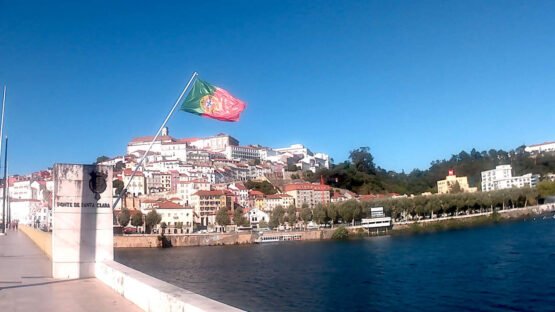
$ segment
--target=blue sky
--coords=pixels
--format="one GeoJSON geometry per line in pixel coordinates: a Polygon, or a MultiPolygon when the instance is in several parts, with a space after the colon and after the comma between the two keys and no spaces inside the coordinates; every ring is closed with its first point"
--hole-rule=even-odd
{"type": "Polygon", "coordinates": [[[327,152],[338,162],[346,159],[350,150],[362,146],[369,146],[377,164],[388,169],[409,171],[415,168],[426,169],[433,160],[446,158],[465,149],[510,149],[520,145],[555,140],[555,17],[554,1],[256,1],[181,1],[158,3],[153,1],[55,2],[0,1],[0,84],[8,84],[6,132],[10,139],[10,172],[25,173],[51,166],[55,162],[90,163],[100,155],[112,156],[124,153],[127,142],[133,137],[154,134],[193,71],[198,71],[201,78],[226,89],[248,103],[247,109],[238,123],[224,123],[177,111],[169,122],[170,134],[177,137],[209,136],[221,132],[229,133],[243,144],[260,144],[277,148],[301,142],[314,151],[327,152]]]}

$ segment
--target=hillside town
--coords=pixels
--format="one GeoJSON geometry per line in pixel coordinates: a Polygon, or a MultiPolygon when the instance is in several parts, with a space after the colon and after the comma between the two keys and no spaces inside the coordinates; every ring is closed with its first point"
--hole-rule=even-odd
{"type": "MultiPolygon", "coordinates": [[[[202,138],[176,138],[170,135],[168,128],[164,128],[162,134],[153,143],[149,153],[145,154],[154,137],[134,137],[127,145],[125,155],[111,158],[99,156],[98,165],[114,166],[114,198],[123,193],[122,199],[114,209],[114,222],[118,223],[120,212],[127,210],[132,220],[134,215],[140,215],[139,220],[134,222],[127,220],[123,226],[135,226],[139,232],[145,231],[145,217],[154,210],[160,216],[154,231],[161,226],[170,233],[185,233],[223,231],[222,223],[237,227],[237,215],[250,227],[267,227],[274,210],[291,208],[300,215],[303,208],[313,209],[319,206],[351,200],[362,202],[382,198],[411,197],[415,194],[382,193],[378,194],[357,194],[349,190],[336,188],[326,184],[323,179],[314,183],[302,179],[303,173],[309,172],[313,173],[332,166],[330,156],[321,152],[315,153],[301,143],[286,147],[272,148],[259,145],[240,145],[239,140],[227,134],[223,134],[202,138]],[[217,219],[220,211],[226,211],[228,223],[217,219]],[[143,156],[145,162],[137,166],[143,156]]],[[[47,169],[27,175],[11,175],[8,180],[8,199],[12,220],[48,230],[51,226],[51,215],[53,182],[51,169],[47,169]]],[[[497,166],[481,173],[481,184],[470,187],[467,177],[458,177],[451,169],[444,180],[437,181],[437,194],[491,191],[514,188],[535,187],[540,179],[539,175],[532,172],[521,176],[513,176],[511,164],[497,166]]],[[[527,146],[526,151],[532,154],[555,151],[555,142],[527,146]]],[[[555,175],[551,173],[542,178],[555,180],[555,175]]],[[[429,192],[420,195],[435,195],[429,192]]],[[[292,228],[298,224],[287,224],[292,228]]]]}

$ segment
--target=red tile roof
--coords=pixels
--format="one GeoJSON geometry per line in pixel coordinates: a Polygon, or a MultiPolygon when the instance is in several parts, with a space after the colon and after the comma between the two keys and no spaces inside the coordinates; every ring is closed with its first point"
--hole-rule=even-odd
{"type": "Polygon", "coordinates": [[[153,206],[157,207],[159,209],[186,209],[186,207],[180,205],[172,201],[166,200],[158,200],[153,206]]]}
{"type": "Polygon", "coordinates": [[[250,190],[249,193],[249,195],[254,196],[264,196],[264,193],[261,192],[256,190],[250,190]]]}
{"type": "MultiPolygon", "coordinates": [[[[129,169],[125,169],[123,173],[124,173],[125,176],[131,176],[133,171],[134,170],[129,169]]],[[[143,172],[141,171],[137,171],[135,175],[136,176],[143,176],[143,172]]]]}

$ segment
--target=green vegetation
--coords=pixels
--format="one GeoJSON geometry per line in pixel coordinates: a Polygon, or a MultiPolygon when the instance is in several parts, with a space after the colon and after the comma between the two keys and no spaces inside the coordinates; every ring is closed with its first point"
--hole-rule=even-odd
{"type": "Polygon", "coordinates": [[[313,216],[312,214],[312,210],[306,206],[307,207],[302,207],[300,213],[300,217],[303,222],[305,225],[312,220],[313,216]]]}
{"type": "Polygon", "coordinates": [[[142,212],[139,210],[132,216],[131,221],[131,225],[138,229],[139,226],[143,226],[144,223],[143,216],[142,212]]]}
{"type": "MultiPolygon", "coordinates": [[[[287,210],[287,221],[290,226],[293,226],[297,221],[297,210],[295,206],[296,205],[290,205],[287,210]]],[[[303,205],[305,205],[304,203],[303,205]]]]}
{"type": "Polygon", "coordinates": [[[102,156],[100,156],[96,158],[96,160],[95,164],[97,164],[105,161],[110,160],[110,157],[108,157],[104,155],[102,156]]]}
{"type": "Polygon", "coordinates": [[[161,215],[157,213],[158,212],[154,209],[148,213],[147,214],[145,218],[145,222],[148,229],[149,233],[151,233],[153,228],[158,224],[160,223],[161,219],[161,215]]]}
{"type": "Polygon", "coordinates": [[[343,226],[341,226],[336,229],[332,235],[331,239],[332,238],[334,240],[344,240],[349,238],[349,233],[347,229],[343,226]]]}
{"type": "Polygon", "coordinates": [[[238,226],[250,226],[250,224],[249,220],[247,220],[243,214],[243,211],[240,209],[236,209],[233,216],[233,222],[238,226]]]}
{"type": "Polygon", "coordinates": [[[498,223],[502,221],[500,214],[495,210],[492,214],[485,216],[484,215],[471,218],[457,219],[450,219],[434,222],[421,223],[417,222],[411,224],[405,228],[397,229],[391,232],[392,235],[418,234],[423,233],[431,233],[444,231],[455,230],[498,223]]]}
{"type": "Polygon", "coordinates": [[[119,214],[118,217],[118,222],[122,227],[126,227],[129,224],[130,220],[130,213],[129,209],[125,208],[123,208],[119,214]]]}
{"type": "Polygon", "coordinates": [[[366,202],[363,208],[374,207],[384,207],[385,212],[397,221],[402,220],[415,220],[433,217],[448,216],[455,216],[463,214],[471,214],[492,211],[502,209],[519,208],[537,204],[538,192],[536,189],[525,188],[515,189],[499,190],[501,191],[470,193],[447,194],[428,196],[416,196],[412,198],[396,198],[378,199],[366,202]]]}
{"type": "Polygon", "coordinates": [[[166,222],[162,222],[161,221],[160,226],[162,229],[162,236],[164,236],[165,232],[165,231],[168,226],[166,222]]]}
{"type": "Polygon", "coordinates": [[[226,226],[231,224],[230,219],[228,213],[228,209],[225,207],[221,207],[218,211],[216,215],[216,223],[221,226],[226,226]]]}
{"type": "Polygon", "coordinates": [[[123,191],[124,185],[123,181],[117,179],[113,181],[113,188],[117,189],[116,190],[115,192],[117,196],[118,195],[123,191]]]}
{"type": "MultiPolygon", "coordinates": [[[[318,224],[351,224],[369,216],[371,207],[384,207],[385,214],[392,217],[396,221],[414,221],[442,217],[451,217],[496,211],[514,208],[521,208],[537,204],[538,194],[537,189],[524,188],[516,189],[512,189],[490,192],[465,193],[393,198],[385,198],[359,202],[355,200],[351,200],[339,203],[331,203],[327,205],[319,205],[312,210],[305,206],[300,210],[300,217],[303,222],[313,220],[318,224]]],[[[290,206],[286,211],[279,205],[271,214],[269,223],[270,227],[275,228],[293,219],[295,208],[290,206]]]]}
{"type": "Polygon", "coordinates": [[[312,182],[318,182],[322,176],[327,185],[347,189],[360,194],[381,193],[391,192],[401,194],[420,194],[424,192],[437,192],[437,181],[445,179],[449,169],[454,169],[457,176],[468,176],[470,186],[480,186],[481,171],[494,169],[496,165],[511,164],[516,175],[531,173],[543,175],[550,172],[555,172],[555,153],[545,153],[532,156],[524,151],[524,147],[522,146],[508,152],[501,150],[478,151],[474,148],[470,152],[462,151],[447,160],[437,160],[432,162],[429,169],[423,170],[416,169],[409,173],[386,170],[375,165],[373,157],[368,147],[361,147],[350,152],[349,160],[339,164],[334,165],[329,169],[320,169],[308,180],[312,182]]]}
{"type": "Polygon", "coordinates": [[[541,197],[544,197],[551,196],[555,195],[555,182],[547,181],[543,181],[539,183],[538,182],[537,189],[541,197]]]}
{"type": "Polygon", "coordinates": [[[270,216],[269,225],[270,227],[275,229],[276,228],[284,222],[285,211],[283,207],[279,205],[275,207],[270,216]]]}
{"type": "Polygon", "coordinates": [[[272,195],[277,193],[277,191],[273,185],[267,181],[262,181],[262,182],[250,180],[245,183],[245,187],[249,189],[250,190],[256,190],[261,192],[265,194],[266,195],[272,195]]]}

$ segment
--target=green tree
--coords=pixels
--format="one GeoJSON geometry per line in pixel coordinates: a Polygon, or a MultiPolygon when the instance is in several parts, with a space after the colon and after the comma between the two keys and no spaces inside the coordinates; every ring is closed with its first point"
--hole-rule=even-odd
{"type": "Polygon", "coordinates": [[[370,152],[370,147],[360,147],[360,148],[350,151],[350,158],[352,163],[358,171],[370,174],[375,174],[376,170],[373,157],[370,152]]]}
{"type": "Polygon", "coordinates": [[[137,211],[131,218],[131,225],[138,229],[139,226],[143,226],[144,222],[143,217],[143,215],[141,211],[137,211]]]}
{"type": "Polygon", "coordinates": [[[221,207],[218,211],[216,215],[216,223],[221,226],[226,226],[231,224],[230,219],[228,213],[228,209],[225,207],[221,207]]]}
{"type": "Polygon", "coordinates": [[[310,221],[311,221],[313,217],[311,208],[306,207],[302,207],[300,212],[300,216],[302,220],[305,225],[310,221]]]}
{"type": "Polygon", "coordinates": [[[272,195],[277,193],[276,189],[272,184],[267,181],[261,181],[263,182],[250,180],[245,183],[245,187],[252,190],[256,190],[261,192],[265,194],[266,195],[272,195]]]}
{"type": "Polygon", "coordinates": [[[115,166],[114,169],[116,171],[122,171],[125,167],[125,165],[122,161],[118,161],[115,166]]]}
{"type": "Polygon", "coordinates": [[[123,208],[119,214],[118,217],[118,222],[122,227],[126,227],[129,224],[130,220],[130,213],[129,209],[125,208],[123,208]]]}
{"type": "Polygon", "coordinates": [[[117,179],[113,181],[113,188],[117,189],[116,190],[115,192],[118,196],[120,194],[124,187],[124,185],[123,181],[117,179]]]}
{"type": "Polygon", "coordinates": [[[162,222],[161,221],[160,226],[162,229],[162,236],[164,236],[165,232],[165,231],[168,226],[166,222],[162,222]]]}
{"type": "Polygon", "coordinates": [[[287,219],[290,227],[296,224],[297,220],[297,210],[295,206],[296,205],[290,205],[287,210],[287,219]]]}
{"type": "Polygon", "coordinates": [[[280,205],[279,205],[274,208],[274,209],[271,214],[269,224],[271,228],[276,228],[284,222],[284,218],[285,212],[284,208],[280,205]]]}
{"type": "Polygon", "coordinates": [[[547,181],[542,181],[537,184],[536,188],[539,194],[542,198],[549,196],[555,195],[555,182],[547,181]]]}
{"type": "Polygon", "coordinates": [[[336,223],[339,216],[339,211],[338,206],[332,203],[330,203],[326,208],[327,213],[326,213],[331,222],[332,228],[335,223],[336,223]]]}
{"type": "Polygon", "coordinates": [[[236,209],[233,216],[233,222],[238,226],[247,226],[250,224],[243,214],[242,210],[240,209],[236,209]]]}
{"type": "Polygon", "coordinates": [[[320,204],[319,203],[313,211],[313,220],[318,224],[324,224],[327,220],[327,213],[325,207],[324,207],[320,204]]]}
{"type": "Polygon", "coordinates": [[[356,200],[349,200],[342,203],[339,208],[339,213],[344,223],[351,222],[353,222],[356,218],[360,216],[360,210],[358,206],[358,204],[356,200]]]}
{"type": "Polygon", "coordinates": [[[102,155],[104,156],[100,156],[96,158],[96,164],[109,160],[110,160],[110,158],[106,156],[102,155]]]}
{"type": "Polygon", "coordinates": [[[152,229],[158,224],[161,222],[161,215],[157,213],[156,209],[154,209],[147,213],[145,220],[146,225],[149,230],[149,233],[152,233],[152,229]]]}
{"type": "Polygon", "coordinates": [[[450,185],[449,189],[449,193],[451,194],[454,194],[463,193],[463,190],[457,180],[454,184],[450,185]]]}
{"type": "Polygon", "coordinates": [[[332,235],[332,239],[337,240],[345,240],[349,238],[349,234],[347,229],[343,226],[341,226],[337,228],[332,235]]]}

